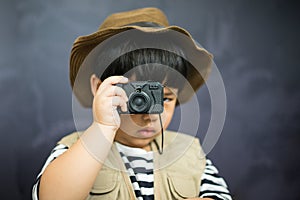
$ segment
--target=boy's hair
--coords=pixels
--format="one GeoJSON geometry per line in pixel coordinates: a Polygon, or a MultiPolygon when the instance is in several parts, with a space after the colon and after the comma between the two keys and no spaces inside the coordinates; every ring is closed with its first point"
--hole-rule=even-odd
{"type": "Polygon", "coordinates": [[[121,55],[116,59],[112,62],[109,65],[102,74],[99,74],[99,66],[101,66],[101,60],[97,59],[95,64],[94,62],[94,72],[100,79],[102,81],[111,76],[118,75],[123,75],[129,78],[134,77],[134,80],[139,81],[145,81],[150,80],[159,82],[166,86],[176,88],[180,91],[183,87],[185,83],[182,81],[187,81],[186,78],[190,64],[184,57],[183,51],[181,49],[170,43],[168,44],[167,49],[173,50],[172,52],[164,49],[151,48],[147,48],[137,49],[135,44],[132,42],[127,42],[122,45],[110,48],[106,48],[101,54],[105,54],[100,58],[107,57],[111,55],[121,55]],[[128,52],[122,54],[120,52],[128,52]]]}

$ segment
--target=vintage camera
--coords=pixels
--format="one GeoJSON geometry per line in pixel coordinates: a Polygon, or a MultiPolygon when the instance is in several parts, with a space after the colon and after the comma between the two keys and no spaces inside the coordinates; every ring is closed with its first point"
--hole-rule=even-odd
{"type": "Polygon", "coordinates": [[[118,106],[118,112],[121,114],[158,114],[163,112],[163,87],[159,82],[149,81],[139,81],[135,82],[131,82],[126,84],[115,84],[118,86],[124,89],[128,97],[127,108],[127,112],[123,112],[118,106]]]}

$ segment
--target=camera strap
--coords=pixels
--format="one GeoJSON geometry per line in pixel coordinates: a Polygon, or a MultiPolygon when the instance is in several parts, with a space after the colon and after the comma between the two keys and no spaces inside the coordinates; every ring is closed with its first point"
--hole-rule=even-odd
{"type": "Polygon", "coordinates": [[[155,139],[154,142],[155,144],[157,149],[158,149],[159,154],[162,154],[163,153],[164,139],[164,133],[162,121],[161,116],[161,114],[159,114],[159,118],[161,127],[161,149],[157,143],[157,142],[155,139]]]}

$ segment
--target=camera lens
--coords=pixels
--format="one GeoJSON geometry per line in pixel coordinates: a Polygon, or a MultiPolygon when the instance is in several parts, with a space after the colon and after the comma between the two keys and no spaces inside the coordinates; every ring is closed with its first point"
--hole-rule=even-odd
{"type": "Polygon", "coordinates": [[[145,93],[143,92],[139,92],[141,93],[132,93],[129,98],[129,102],[128,103],[131,110],[135,113],[147,113],[149,110],[150,105],[151,105],[150,101],[150,97],[145,93]]]}
{"type": "Polygon", "coordinates": [[[142,106],[144,103],[144,99],[140,97],[137,97],[135,98],[133,103],[137,106],[142,106]]]}

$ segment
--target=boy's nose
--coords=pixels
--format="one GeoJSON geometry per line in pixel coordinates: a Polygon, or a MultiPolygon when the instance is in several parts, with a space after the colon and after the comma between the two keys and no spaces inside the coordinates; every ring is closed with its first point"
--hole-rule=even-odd
{"type": "Polygon", "coordinates": [[[156,121],[157,119],[158,121],[158,115],[154,114],[142,114],[142,118],[143,120],[148,121],[148,120],[152,122],[156,121]]]}

